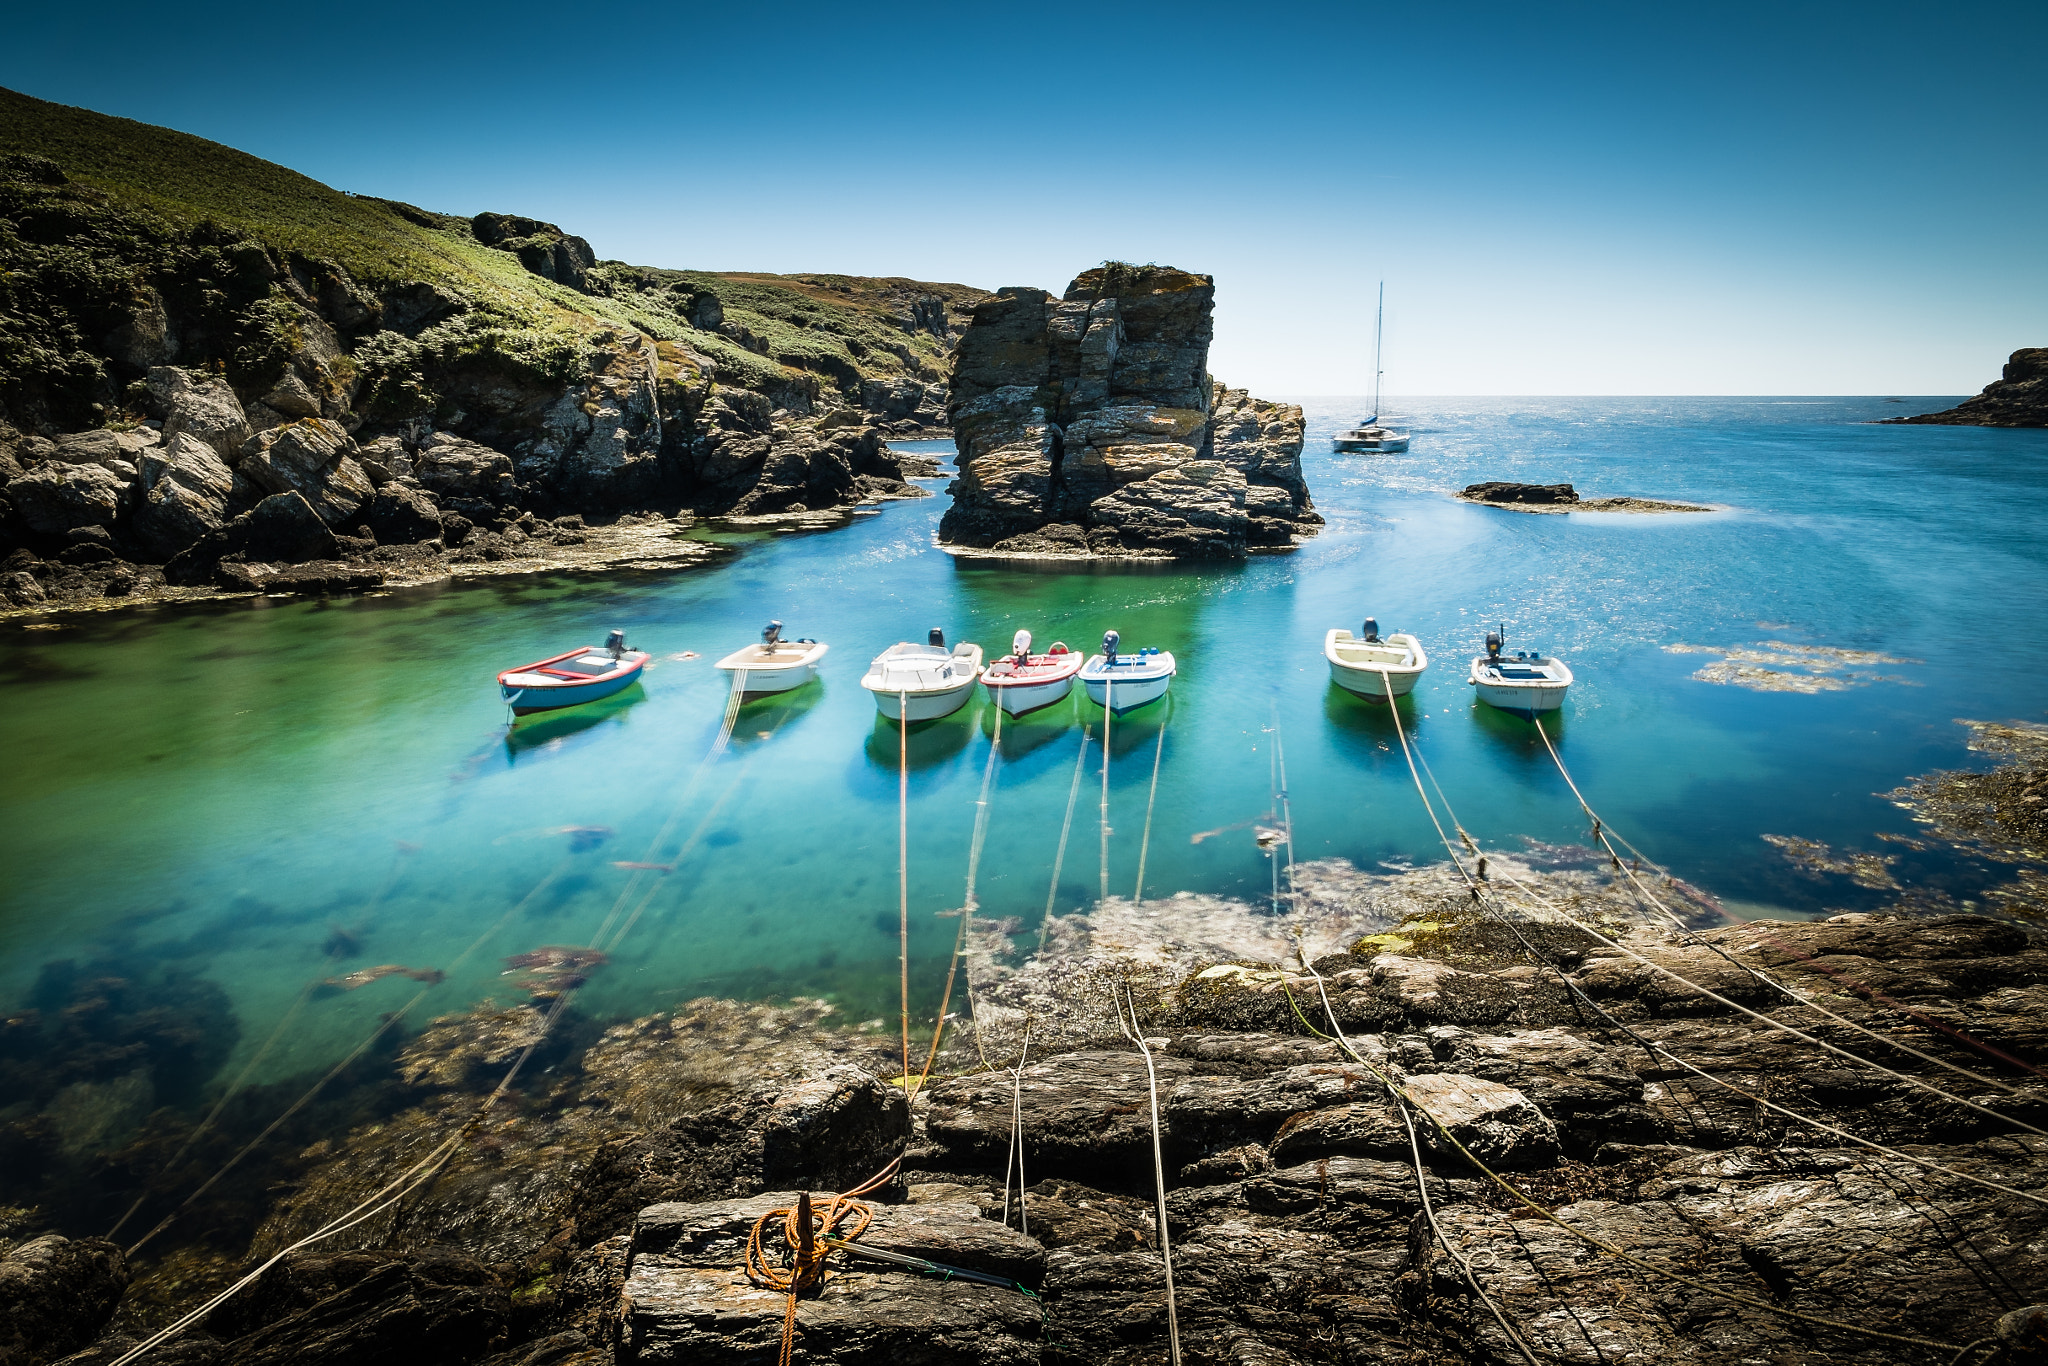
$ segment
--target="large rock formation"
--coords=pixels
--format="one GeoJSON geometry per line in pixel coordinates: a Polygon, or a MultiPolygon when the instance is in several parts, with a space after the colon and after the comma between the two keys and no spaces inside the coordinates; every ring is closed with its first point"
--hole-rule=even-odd
{"type": "Polygon", "coordinates": [[[1319,525],[1300,466],[1304,422],[1299,407],[1269,403],[1214,382],[1207,372],[1214,290],[1212,278],[1165,267],[1112,264],[1081,274],[1059,300],[1038,289],[1009,288],[976,306],[955,358],[948,414],[960,448],[960,475],[939,534],[943,542],[1010,553],[1232,557],[1257,549],[1283,549],[1319,525]]]}
{"type": "Polygon", "coordinates": [[[1890,423],[1932,425],[1971,425],[2001,427],[2048,427],[2048,348],[2027,348],[2013,351],[1999,381],[1992,382],[1978,395],[1947,411],[1885,420],[1890,423]]]}

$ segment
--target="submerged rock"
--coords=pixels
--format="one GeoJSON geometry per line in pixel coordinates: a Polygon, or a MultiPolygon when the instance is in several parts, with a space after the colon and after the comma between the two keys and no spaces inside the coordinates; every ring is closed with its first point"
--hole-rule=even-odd
{"type": "Polygon", "coordinates": [[[66,1355],[89,1343],[111,1317],[130,1277],[120,1247],[102,1238],[71,1240],[49,1233],[0,1252],[0,1361],[10,1366],[36,1366],[66,1355]]]}
{"type": "Polygon", "coordinates": [[[1017,555],[1072,554],[1229,558],[1257,548],[1284,548],[1319,525],[1299,463],[1304,423],[1298,407],[1267,403],[1213,382],[1205,370],[1212,331],[1213,281],[1172,268],[1111,265],[1082,274],[1057,301],[1043,290],[1012,288],[978,304],[956,354],[948,414],[960,444],[959,477],[951,487],[954,503],[940,525],[941,542],[1017,555]]]}

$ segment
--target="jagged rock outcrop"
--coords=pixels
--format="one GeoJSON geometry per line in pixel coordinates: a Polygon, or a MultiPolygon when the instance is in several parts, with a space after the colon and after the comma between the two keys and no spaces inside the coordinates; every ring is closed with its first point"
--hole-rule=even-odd
{"type": "Polygon", "coordinates": [[[1980,394],[1947,411],[1884,420],[1889,423],[1927,425],[1967,425],[2022,428],[2048,426],[2048,348],[2025,348],[2012,352],[1999,380],[1990,383],[1980,394]]]}
{"type": "Polygon", "coordinates": [[[960,472],[940,534],[942,542],[1009,553],[1232,557],[1254,549],[1284,549],[1320,524],[1300,469],[1304,425],[1299,407],[1269,403],[1215,383],[1207,373],[1214,291],[1212,279],[1168,267],[1111,265],[1083,273],[1058,300],[1040,289],[1010,288],[976,306],[955,358],[948,414],[960,446],[960,472]]]}

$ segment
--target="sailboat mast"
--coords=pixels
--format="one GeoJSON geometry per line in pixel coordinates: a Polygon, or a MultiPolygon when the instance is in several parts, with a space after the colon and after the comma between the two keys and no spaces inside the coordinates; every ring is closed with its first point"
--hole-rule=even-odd
{"type": "Polygon", "coordinates": [[[1381,381],[1384,373],[1381,367],[1381,349],[1383,330],[1384,300],[1384,281],[1379,284],[1378,308],[1376,320],[1375,343],[1375,387],[1371,423],[1377,424],[1379,420],[1381,393],[1381,381]]]}

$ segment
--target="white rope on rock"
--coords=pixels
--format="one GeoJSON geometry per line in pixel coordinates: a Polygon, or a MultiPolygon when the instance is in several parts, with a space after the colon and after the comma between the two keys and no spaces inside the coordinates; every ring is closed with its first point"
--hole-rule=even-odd
{"type": "Polygon", "coordinates": [[[1181,1358],[1166,1195],[1156,1073],[1150,1048],[1142,1032],[1129,986],[1124,983],[1125,1000],[1118,1004],[1118,1022],[1126,1037],[1138,1047],[1146,1065],[1150,1098],[1151,1135],[1155,1170],[1156,1216],[1165,1275],[1171,1366],[1180,1366],[1181,1358]],[[1129,1025],[1125,1024],[1124,1009],[1127,1005],[1129,1012],[1129,1025]]]}

